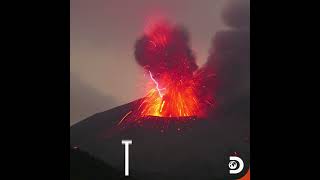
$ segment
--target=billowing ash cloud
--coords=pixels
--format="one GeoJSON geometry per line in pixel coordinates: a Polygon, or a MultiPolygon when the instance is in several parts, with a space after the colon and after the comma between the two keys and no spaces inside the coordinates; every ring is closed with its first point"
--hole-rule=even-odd
{"type": "Polygon", "coordinates": [[[168,73],[176,73],[171,77],[178,77],[182,76],[191,75],[198,68],[196,64],[195,58],[191,49],[189,46],[189,35],[185,28],[177,26],[174,26],[166,22],[159,22],[151,27],[143,36],[136,41],[135,48],[135,57],[138,64],[142,66],[146,69],[150,71],[157,76],[158,76],[165,72],[168,73]]]}
{"type": "Polygon", "coordinates": [[[231,28],[231,29],[219,31],[213,37],[208,59],[204,69],[214,69],[217,75],[218,83],[215,96],[218,102],[222,103],[230,109],[234,108],[233,110],[241,112],[238,115],[238,119],[249,119],[249,113],[248,113],[250,97],[250,4],[249,0],[230,0],[225,8],[222,16],[225,24],[231,28]]]}
{"type": "Polygon", "coordinates": [[[225,24],[233,28],[243,28],[248,29],[250,26],[250,0],[229,0],[229,1],[225,7],[222,14],[223,22],[224,20],[225,24]]]}

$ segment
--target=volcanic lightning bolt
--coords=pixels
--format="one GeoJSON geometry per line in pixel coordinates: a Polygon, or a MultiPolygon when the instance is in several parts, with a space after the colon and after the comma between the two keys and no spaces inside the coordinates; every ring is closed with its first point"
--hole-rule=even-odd
{"type": "Polygon", "coordinates": [[[163,95],[161,91],[165,90],[165,88],[161,88],[160,90],[158,82],[154,79],[152,74],[149,70],[149,73],[150,77],[155,84],[156,84],[156,88],[161,98],[163,97],[163,95]]]}

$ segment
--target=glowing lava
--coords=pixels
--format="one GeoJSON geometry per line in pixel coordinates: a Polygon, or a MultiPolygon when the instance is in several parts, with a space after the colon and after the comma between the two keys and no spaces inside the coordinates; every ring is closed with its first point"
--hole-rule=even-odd
{"type": "MultiPolygon", "coordinates": [[[[164,74],[159,81],[166,86],[166,90],[164,94],[162,94],[158,87],[158,82],[156,87],[151,89],[137,110],[141,112],[141,116],[146,116],[150,115],[151,116],[172,117],[189,116],[193,116],[198,115],[200,111],[199,106],[199,101],[196,92],[196,82],[192,79],[182,79],[178,81],[173,81],[169,74],[164,74]]],[[[157,82],[157,81],[152,78],[153,81],[157,82]]]]}

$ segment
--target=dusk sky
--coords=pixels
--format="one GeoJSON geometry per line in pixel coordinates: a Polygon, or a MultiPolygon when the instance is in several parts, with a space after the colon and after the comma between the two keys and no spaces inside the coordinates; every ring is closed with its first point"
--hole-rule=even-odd
{"type": "Polygon", "coordinates": [[[114,107],[130,102],[141,97],[146,93],[144,85],[149,79],[143,76],[143,69],[136,62],[134,58],[134,46],[135,42],[142,34],[145,26],[158,17],[163,17],[170,21],[184,26],[189,31],[192,49],[195,53],[198,65],[200,66],[205,63],[208,56],[208,52],[211,45],[211,40],[214,36],[216,32],[227,28],[224,24],[221,16],[223,8],[227,1],[223,0],[118,0],[71,0],[70,25],[71,30],[70,35],[71,50],[70,63],[70,82],[70,102],[70,125],[71,125],[95,113],[107,110],[114,107]]]}

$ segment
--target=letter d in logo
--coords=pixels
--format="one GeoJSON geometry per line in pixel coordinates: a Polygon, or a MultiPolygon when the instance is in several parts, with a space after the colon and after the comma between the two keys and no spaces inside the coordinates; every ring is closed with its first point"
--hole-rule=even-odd
{"type": "Polygon", "coordinates": [[[229,159],[230,160],[229,165],[229,170],[230,168],[229,173],[232,174],[236,174],[240,173],[243,169],[244,168],[244,164],[241,158],[240,158],[236,156],[230,156],[229,159]]]}

